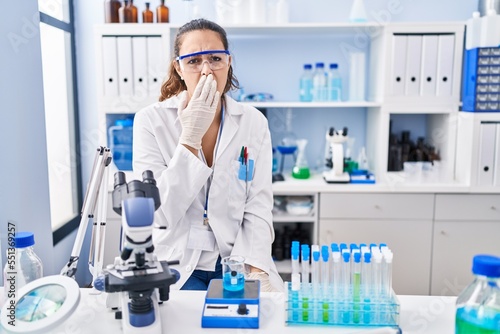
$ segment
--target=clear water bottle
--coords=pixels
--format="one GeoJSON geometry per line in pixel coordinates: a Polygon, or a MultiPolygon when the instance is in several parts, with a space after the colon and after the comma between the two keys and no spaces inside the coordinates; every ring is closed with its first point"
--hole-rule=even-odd
{"type": "Polygon", "coordinates": [[[342,87],[341,77],[338,68],[338,64],[332,62],[330,65],[329,71],[327,74],[327,85],[328,101],[341,101],[341,97],[342,87]]]}
{"type": "Polygon", "coordinates": [[[315,66],[315,72],[313,78],[313,101],[327,101],[327,80],[326,73],[324,67],[324,63],[318,62],[315,66]]]}
{"type": "Polygon", "coordinates": [[[458,297],[456,307],[456,334],[468,334],[472,333],[485,334],[496,334],[500,333],[500,258],[495,256],[487,255],[476,255],[473,260],[473,264],[472,271],[474,275],[474,280],[458,297]]]}
{"type": "Polygon", "coordinates": [[[23,286],[30,282],[43,277],[43,269],[42,262],[34,251],[33,246],[35,243],[33,232],[17,232],[15,236],[15,252],[11,252],[8,248],[7,253],[7,261],[4,270],[4,297],[8,297],[9,292],[14,292],[16,295],[23,286]]]}
{"type": "Polygon", "coordinates": [[[313,100],[313,80],[312,65],[310,64],[304,64],[303,68],[303,72],[300,78],[300,101],[305,102],[309,102],[313,100]]]}

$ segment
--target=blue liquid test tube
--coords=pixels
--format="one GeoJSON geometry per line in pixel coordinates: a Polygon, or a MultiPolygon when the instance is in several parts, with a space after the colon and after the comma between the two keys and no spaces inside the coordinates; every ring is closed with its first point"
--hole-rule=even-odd
{"type": "Polygon", "coordinates": [[[350,259],[351,255],[348,249],[344,249],[342,255],[342,259],[343,259],[341,268],[342,272],[342,301],[340,305],[344,310],[342,314],[343,323],[348,324],[350,319],[350,314],[348,306],[350,302],[350,278],[351,266],[350,259]]]}
{"type": "Polygon", "coordinates": [[[291,282],[291,296],[292,318],[293,321],[298,321],[299,317],[299,301],[300,279],[300,269],[299,265],[300,245],[298,241],[292,241],[291,254],[292,269],[291,282]]]}
{"type": "Polygon", "coordinates": [[[364,305],[363,309],[364,313],[363,317],[363,321],[366,325],[371,323],[371,319],[370,294],[370,288],[372,285],[372,279],[371,256],[371,252],[365,252],[363,255],[362,270],[361,268],[362,274],[362,280],[361,282],[363,298],[364,305]]]}
{"type": "Polygon", "coordinates": [[[354,249],[352,254],[353,258],[352,269],[352,288],[353,314],[353,321],[356,325],[360,323],[360,312],[361,290],[361,253],[359,249],[354,249]]]}
{"type": "Polygon", "coordinates": [[[320,304],[321,306],[320,299],[320,263],[319,265],[320,256],[319,245],[312,245],[311,252],[312,252],[311,265],[311,278],[313,293],[313,303],[314,313],[313,318],[315,322],[318,321],[318,308],[320,304]]]}

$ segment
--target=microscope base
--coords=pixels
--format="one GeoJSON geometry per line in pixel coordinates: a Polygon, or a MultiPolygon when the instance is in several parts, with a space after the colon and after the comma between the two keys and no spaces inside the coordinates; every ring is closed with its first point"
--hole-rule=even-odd
{"type": "Polygon", "coordinates": [[[153,306],[154,322],[146,326],[140,327],[135,326],[131,324],[131,321],[129,309],[129,293],[125,291],[126,292],[118,292],[121,296],[122,312],[122,328],[124,334],[135,334],[139,333],[156,334],[161,334],[162,332],[161,319],[159,309],[158,299],[156,297],[156,293],[152,294],[151,298],[153,306]]]}
{"type": "Polygon", "coordinates": [[[328,172],[323,172],[323,176],[324,180],[328,183],[349,183],[350,181],[350,175],[346,172],[344,172],[340,175],[335,175],[334,171],[326,171],[328,172]]]}

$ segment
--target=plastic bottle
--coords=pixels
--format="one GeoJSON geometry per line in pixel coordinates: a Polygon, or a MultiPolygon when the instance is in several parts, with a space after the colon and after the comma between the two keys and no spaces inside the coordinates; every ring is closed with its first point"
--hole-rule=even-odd
{"type": "Polygon", "coordinates": [[[499,35],[500,27],[500,15],[497,15],[495,9],[489,9],[486,16],[481,17],[481,34],[480,47],[498,47],[500,44],[500,33],[499,35]]]}
{"type": "Polygon", "coordinates": [[[315,66],[315,72],[313,76],[313,101],[326,101],[327,99],[326,88],[326,74],[324,68],[324,63],[320,62],[318,62],[315,66]]]}
{"type": "Polygon", "coordinates": [[[472,17],[467,20],[466,27],[466,49],[469,50],[474,48],[478,48],[480,46],[481,32],[481,22],[480,13],[476,11],[477,12],[473,12],[472,17]]]}
{"type": "Polygon", "coordinates": [[[486,334],[496,334],[500,333],[500,302],[500,257],[488,255],[476,255],[473,259],[473,264],[472,271],[474,275],[474,279],[472,283],[466,287],[464,291],[458,296],[456,304],[456,334],[467,334],[471,333],[486,334]]]}
{"type": "Polygon", "coordinates": [[[329,71],[327,74],[327,91],[328,97],[326,98],[330,101],[341,101],[342,84],[340,74],[338,70],[338,64],[331,62],[329,71]]]}
{"type": "Polygon", "coordinates": [[[28,283],[42,277],[43,275],[43,268],[41,260],[34,251],[33,246],[35,243],[33,232],[17,232],[15,236],[15,251],[14,253],[7,251],[7,262],[4,268],[4,297],[7,298],[10,292],[19,293],[19,289],[28,283]]]}
{"type": "Polygon", "coordinates": [[[305,102],[309,102],[313,100],[313,80],[312,65],[310,64],[304,64],[303,69],[304,69],[302,74],[300,78],[300,101],[305,102]]]}

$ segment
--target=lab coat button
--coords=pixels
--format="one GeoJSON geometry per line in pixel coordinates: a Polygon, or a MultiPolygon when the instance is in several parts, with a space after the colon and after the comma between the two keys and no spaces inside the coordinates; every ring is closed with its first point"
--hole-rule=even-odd
{"type": "Polygon", "coordinates": [[[189,272],[190,272],[192,268],[189,264],[187,267],[186,265],[186,271],[189,272]]]}

